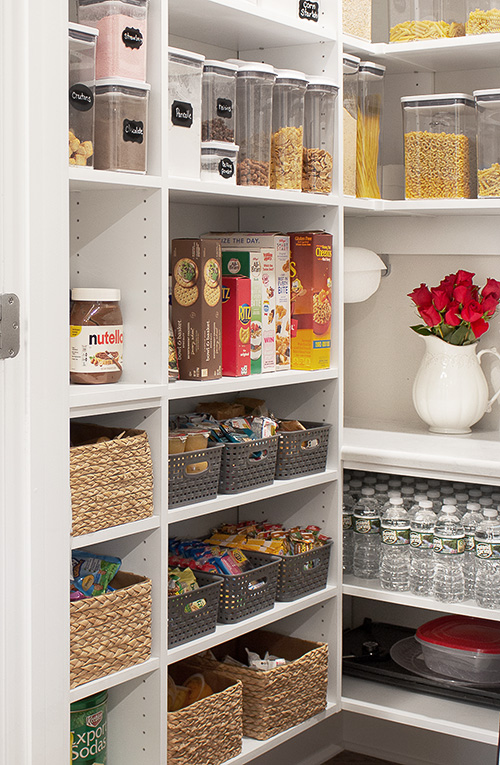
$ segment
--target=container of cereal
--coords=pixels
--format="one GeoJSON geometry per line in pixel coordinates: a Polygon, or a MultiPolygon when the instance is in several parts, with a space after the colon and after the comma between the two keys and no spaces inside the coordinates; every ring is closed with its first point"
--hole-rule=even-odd
{"type": "Polygon", "coordinates": [[[91,25],[99,30],[96,64],[96,78],[121,77],[146,81],[147,30],[148,0],[79,0],[78,15],[79,22],[91,25]]]}
{"type": "Polygon", "coordinates": [[[96,169],[146,173],[147,165],[148,109],[150,85],[142,82],[123,78],[111,78],[96,81],[96,101],[95,130],[96,145],[94,165],[96,169]]]}
{"type": "Polygon", "coordinates": [[[201,180],[209,182],[220,182],[231,185],[236,185],[236,171],[238,151],[239,147],[237,145],[218,141],[210,141],[202,144],[201,149],[201,180]]]}
{"type": "Polygon", "coordinates": [[[98,694],[74,702],[70,705],[71,757],[71,762],[75,765],[88,765],[95,763],[101,765],[106,765],[107,761],[107,702],[108,694],[106,690],[98,694]]]}
{"type": "Polygon", "coordinates": [[[327,194],[331,193],[332,189],[335,114],[338,86],[332,81],[322,77],[309,77],[305,96],[304,115],[304,139],[302,181],[302,191],[309,192],[327,194]]]}
{"type": "MultiPolygon", "coordinates": [[[[465,36],[465,19],[464,0],[390,0],[389,4],[390,26],[390,42],[400,43],[423,39],[449,38],[465,36]]],[[[476,0],[472,0],[475,8],[476,0]]]]}
{"type": "Polygon", "coordinates": [[[385,67],[371,62],[361,62],[359,66],[359,83],[356,162],[356,194],[358,198],[381,198],[380,185],[380,177],[381,173],[379,161],[380,154],[381,128],[385,67]]]}
{"type": "Polygon", "coordinates": [[[356,196],[356,153],[358,109],[358,83],[360,59],[354,55],[344,54],[343,59],[343,136],[344,144],[343,171],[344,195],[356,196]]]}
{"type": "Polygon", "coordinates": [[[304,117],[304,98],[307,85],[307,79],[303,73],[292,70],[278,70],[273,95],[271,150],[270,186],[274,189],[301,190],[302,182],[302,168],[304,117]]]}
{"type": "Polygon", "coordinates": [[[99,34],[97,29],[75,24],[69,24],[69,164],[79,166],[93,166],[94,143],[95,59],[96,41],[99,34]]]}
{"type": "Polygon", "coordinates": [[[372,0],[343,0],[342,5],[342,15],[343,33],[351,35],[366,40],[371,41],[372,33],[372,0]]]}
{"type": "Polygon", "coordinates": [[[270,173],[270,159],[273,92],[276,75],[273,67],[265,64],[243,62],[237,71],[236,122],[236,142],[240,147],[239,151],[237,173],[237,185],[254,186],[269,187],[270,173]]]}
{"type": "Polygon", "coordinates": [[[500,32],[500,4],[499,0],[466,0],[467,7],[466,12],[467,21],[466,24],[466,35],[475,35],[487,33],[496,33],[500,32]]]}
{"type": "Polygon", "coordinates": [[[168,47],[168,87],[169,109],[168,135],[169,151],[169,174],[173,176],[199,179],[200,175],[200,153],[202,110],[202,78],[204,55],[176,48],[168,47]]]}
{"type": "Polygon", "coordinates": [[[460,93],[449,94],[403,97],[402,102],[404,125],[405,191],[406,199],[459,198],[475,198],[476,180],[476,121],[473,96],[460,93]]]}
{"type": "Polygon", "coordinates": [[[225,62],[210,60],[205,60],[203,67],[202,94],[202,141],[219,141],[234,143],[235,129],[236,82],[236,73],[238,66],[225,62]]]}
{"type": "Polygon", "coordinates": [[[477,178],[478,182],[477,191],[479,198],[495,198],[500,197],[500,89],[474,91],[473,95],[476,106],[477,128],[477,178]]]}

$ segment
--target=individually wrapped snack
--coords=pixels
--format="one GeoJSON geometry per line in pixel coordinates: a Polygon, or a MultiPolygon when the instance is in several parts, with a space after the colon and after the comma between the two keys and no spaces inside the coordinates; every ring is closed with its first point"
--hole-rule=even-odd
{"type": "Polygon", "coordinates": [[[264,659],[261,659],[259,654],[251,651],[247,648],[245,648],[248,658],[248,665],[250,668],[262,671],[267,671],[276,667],[286,665],[286,659],[274,656],[266,652],[264,659]]]}
{"type": "Polygon", "coordinates": [[[302,423],[297,420],[280,420],[279,423],[279,431],[289,432],[293,432],[301,430],[307,430],[302,423]]]}
{"type": "Polygon", "coordinates": [[[189,567],[184,569],[176,568],[169,568],[168,595],[173,596],[200,589],[194,573],[189,567]]]}
{"type": "Polygon", "coordinates": [[[121,559],[109,556],[102,556],[97,554],[79,550],[73,550],[72,555],[72,563],[73,581],[75,588],[87,596],[96,596],[106,593],[109,585],[121,566],[121,559]]]}
{"type": "Polygon", "coordinates": [[[252,418],[251,426],[252,430],[257,438],[265,438],[276,435],[277,430],[277,422],[271,418],[266,416],[261,416],[252,418]]]}

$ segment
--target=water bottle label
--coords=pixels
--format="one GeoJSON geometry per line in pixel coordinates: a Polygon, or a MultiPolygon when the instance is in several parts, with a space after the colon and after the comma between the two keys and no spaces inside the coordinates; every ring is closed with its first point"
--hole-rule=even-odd
{"type": "Polygon", "coordinates": [[[470,552],[474,552],[475,550],[475,539],[474,534],[466,534],[465,540],[466,544],[466,551],[470,552]]]}
{"type": "Polygon", "coordinates": [[[421,532],[411,531],[410,538],[410,545],[415,548],[424,549],[429,549],[433,548],[434,536],[432,532],[421,532]]]}
{"type": "Polygon", "coordinates": [[[465,537],[457,538],[445,538],[434,535],[434,541],[433,548],[435,553],[453,555],[461,554],[465,552],[465,537]]]}
{"type": "Polygon", "coordinates": [[[352,529],[353,525],[353,518],[352,514],[343,514],[343,531],[348,531],[352,529]]]}
{"type": "Polygon", "coordinates": [[[410,542],[410,528],[393,529],[389,529],[383,528],[381,533],[382,535],[382,543],[387,545],[398,546],[408,545],[410,542]]]}
{"type": "Polygon", "coordinates": [[[500,560],[500,544],[495,544],[483,542],[478,542],[480,543],[476,543],[476,557],[482,559],[491,559],[500,560]]]}
{"type": "Polygon", "coordinates": [[[380,518],[360,518],[356,517],[354,520],[354,528],[355,532],[362,534],[372,534],[379,533],[380,527],[380,518]]]}

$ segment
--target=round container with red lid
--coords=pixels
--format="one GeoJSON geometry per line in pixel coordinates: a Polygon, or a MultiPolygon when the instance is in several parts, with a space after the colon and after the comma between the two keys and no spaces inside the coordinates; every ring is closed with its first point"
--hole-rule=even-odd
{"type": "Polygon", "coordinates": [[[432,671],[460,680],[478,684],[500,683],[500,623],[493,621],[457,615],[449,615],[427,622],[418,629],[415,637],[421,646],[425,663],[432,671]]]}

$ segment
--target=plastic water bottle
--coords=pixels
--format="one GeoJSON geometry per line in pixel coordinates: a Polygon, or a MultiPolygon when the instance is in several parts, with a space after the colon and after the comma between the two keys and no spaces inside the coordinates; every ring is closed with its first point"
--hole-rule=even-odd
{"type": "Polygon", "coordinates": [[[421,502],[425,502],[430,501],[431,510],[433,508],[432,501],[428,500],[426,494],[414,494],[414,503],[409,511],[410,521],[412,520],[415,515],[421,508],[421,502]]]}
{"type": "Polygon", "coordinates": [[[465,536],[464,570],[465,590],[465,599],[474,598],[475,592],[476,565],[475,562],[475,533],[477,527],[484,519],[481,513],[481,507],[479,503],[469,502],[466,506],[466,512],[462,518],[462,524],[464,528],[465,536]]]}
{"type": "Polygon", "coordinates": [[[475,538],[476,550],[476,581],[475,596],[477,605],[485,608],[496,609],[500,608],[500,521],[497,510],[488,508],[483,511],[484,519],[476,528],[475,538]]]}
{"type": "Polygon", "coordinates": [[[421,500],[417,509],[410,522],[410,589],[413,593],[424,596],[431,596],[433,587],[434,567],[433,547],[434,529],[437,517],[432,508],[432,502],[428,500],[421,500]]]}
{"type": "Polygon", "coordinates": [[[349,487],[344,484],[343,497],[343,569],[344,575],[353,574],[353,555],[354,551],[353,528],[353,511],[354,501],[352,497],[349,493],[349,487]]]}
{"type": "Polygon", "coordinates": [[[414,493],[413,488],[402,484],[400,492],[401,496],[403,499],[403,503],[406,511],[409,511],[414,504],[414,493]]]}
{"type": "Polygon", "coordinates": [[[433,508],[436,513],[439,513],[444,503],[442,502],[441,497],[440,491],[436,489],[429,489],[427,492],[427,499],[433,502],[433,508]]]}
{"type": "Polygon", "coordinates": [[[455,494],[457,513],[461,518],[465,514],[466,510],[466,506],[469,501],[469,497],[467,493],[462,491],[460,491],[455,494]]]}
{"type": "Polygon", "coordinates": [[[463,564],[465,545],[465,535],[463,526],[456,512],[456,508],[450,505],[444,505],[436,521],[434,532],[433,554],[434,560],[434,577],[433,596],[440,602],[460,602],[464,599],[465,587],[463,564]]]}
{"type": "Polygon", "coordinates": [[[384,508],[380,524],[381,530],[380,584],[383,589],[395,591],[405,591],[409,589],[410,583],[410,518],[404,506],[403,497],[398,498],[391,498],[384,508]]]}
{"type": "Polygon", "coordinates": [[[353,508],[354,528],[354,549],[353,570],[356,577],[367,579],[378,579],[380,560],[380,519],[378,503],[374,496],[374,488],[363,488],[361,497],[353,508]]]}

